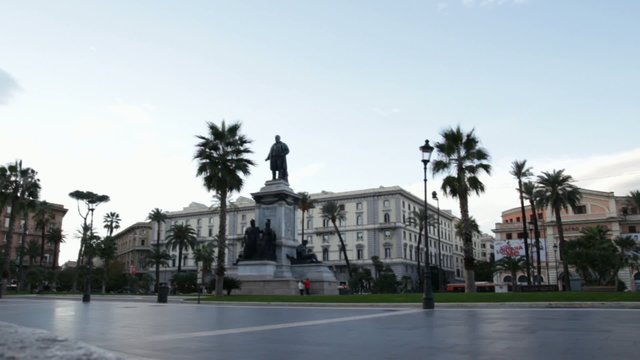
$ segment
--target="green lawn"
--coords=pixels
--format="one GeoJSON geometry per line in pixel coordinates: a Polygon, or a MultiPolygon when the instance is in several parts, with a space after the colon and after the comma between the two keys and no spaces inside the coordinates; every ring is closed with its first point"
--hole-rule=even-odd
{"type": "MultiPolygon", "coordinates": [[[[640,302],[640,292],[631,293],[615,292],[545,292],[543,293],[477,293],[473,294],[457,293],[434,293],[435,303],[490,303],[513,302],[640,302]]],[[[322,303],[422,303],[422,294],[413,293],[411,294],[381,294],[359,295],[315,295],[309,296],[289,295],[238,295],[224,296],[220,298],[213,296],[202,296],[201,301],[263,302],[284,302],[295,303],[299,302],[322,303]]]]}

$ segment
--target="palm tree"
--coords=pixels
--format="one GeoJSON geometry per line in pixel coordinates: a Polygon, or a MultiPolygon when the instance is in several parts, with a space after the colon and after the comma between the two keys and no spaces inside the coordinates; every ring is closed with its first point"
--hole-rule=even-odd
{"type": "Polygon", "coordinates": [[[26,248],[26,254],[29,258],[29,267],[31,268],[33,265],[35,261],[40,255],[40,245],[39,243],[36,239],[32,239],[28,241],[26,248]]]}
{"type": "Polygon", "coordinates": [[[18,282],[20,288],[24,281],[24,271],[23,264],[25,252],[25,243],[27,239],[29,223],[29,212],[33,212],[36,208],[37,200],[32,199],[28,199],[19,203],[18,208],[11,210],[18,212],[22,214],[22,226],[21,237],[18,262],[18,282]]]}
{"type": "Polygon", "coordinates": [[[198,263],[202,263],[202,283],[206,284],[208,279],[208,275],[211,271],[213,262],[215,259],[214,242],[208,242],[210,243],[203,244],[197,247],[194,251],[194,260],[198,263]]]}
{"type": "Polygon", "coordinates": [[[516,190],[518,191],[521,209],[525,255],[527,267],[526,266],[527,284],[531,286],[531,273],[530,266],[528,232],[525,208],[524,205],[523,184],[523,180],[533,175],[531,171],[531,167],[527,167],[526,160],[519,161],[515,159],[512,163],[510,174],[516,178],[518,182],[518,187],[516,190]]]}
{"type": "Polygon", "coordinates": [[[298,206],[302,213],[301,225],[302,233],[302,241],[304,240],[305,218],[305,213],[309,211],[310,209],[315,208],[315,201],[311,199],[308,193],[306,192],[300,192],[297,194],[301,197],[299,201],[298,206]]]}
{"type": "Polygon", "coordinates": [[[254,166],[254,162],[245,157],[253,152],[247,147],[252,141],[240,133],[241,123],[234,123],[227,127],[226,123],[222,121],[221,127],[209,121],[207,124],[209,132],[206,136],[196,136],[200,141],[196,146],[196,152],[193,158],[198,161],[197,176],[201,176],[207,190],[216,192],[217,196],[220,201],[217,264],[216,269],[216,287],[215,292],[216,296],[223,296],[223,280],[225,275],[227,198],[231,192],[241,190],[244,183],[242,175],[246,176],[250,174],[250,166],[254,166]]]}
{"type": "Polygon", "coordinates": [[[561,209],[567,210],[570,207],[574,212],[582,198],[582,194],[578,188],[572,184],[573,178],[569,175],[564,174],[564,169],[560,170],[554,170],[551,172],[544,172],[538,176],[538,184],[540,191],[540,201],[543,206],[549,206],[555,215],[556,225],[559,239],[560,251],[560,257],[563,263],[563,270],[564,274],[563,281],[565,291],[570,291],[570,284],[568,263],[566,257],[567,246],[564,237],[564,233],[562,224],[561,209]]]}
{"type": "MultiPolygon", "coordinates": [[[[620,256],[620,267],[628,267],[629,271],[631,286],[631,290],[634,291],[636,290],[634,285],[633,272],[633,268],[637,267],[640,256],[640,245],[630,236],[619,236],[613,241],[619,250],[620,256]]],[[[618,280],[616,276],[616,281],[618,280]]]]}
{"type": "MultiPolygon", "coordinates": [[[[160,245],[161,227],[161,223],[165,223],[168,217],[167,213],[162,210],[158,208],[154,208],[148,215],[147,219],[151,221],[156,222],[157,227],[156,248],[159,249],[160,245]]],[[[159,275],[160,263],[156,261],[155,264],[155,288],[157,292],[159,288],[159,275]]]]}
{"type": "Polygon", "coordinates": [[[331,221],[338,236],[340,243],[340,249],[342,252],[345,259],[346,264],[350,280],[352,277],[352,271],[348,257],[345,244],[342,237],[339,229],[336,222],[339,221],[345,221],[346,217],[343,206],[334,201],[329,201],[322,205],[321,212],[321,216],[323,219],[331,221]]]}
{"type": "Polygon", "coordinates": [[[188,224],[176,224],[171,227],[167,232],[168,236],[167,237],[166,247],[174,251],[178,248],[178,272],[182,272],[182,257],[183,249],[191,249],[195,248],[197,240],[196,237],[196,231],[188,224]]]}
{"type": "Polygon", "coordinates": [[[540,195],[535,183],[531,181],[525,181],[522,185],[522,193],[525,199],[529,201],[532,213],[532,221],[534,228],[534,235],[536,247],[537,273],[537,279],[539,285],[542,278],[541,271],[541,254],[539,225],[537,213],[539,200],[540,195]]]}
{"type": "MultiPolygon", "coordinates": [[[[101,287],[102,294],[106,294],[106,284],[108,279],[109,267],[110,262],[116,258],[117,250],[117,245],[114,238],[110,235],[100,241],[97,245],[97,253],[104,261],[104,267],[102,283],[102,289],[101,287]]],[[[112,232],[114,228],[111,228],[107,231],[112,232]]]]}
{"type": "Polygon", "coordinates": [[[171,255],[164,250],[159,248],[160,247],[155,247],[148,253],[144,260],[143,265],[146,268],[150,266],[160,267],[158,266],[169,267],[169,260],[171,260],[171,255]]]}
{"type": "Polygon", "coordinates": [[[0,299],[6,291],[6,287],[9,280],[11,255],[11,251],[13,244],[13,236],[15,225],[16,217],[18,213],[17,209],[24,203],[38,199],[40,192],[40,185],[36,170],[27,167],[23,169],[22,162],[18,160],[14,163],[4,166],[0,166],[0,205],[4,206],[9,205],[12,210],[9,216],[9,222],[5,238],[4,259],[2,263],[2,283],[0,287],[0,299]]]}
{"type": "Polygon", "coordinates": [[[517,291],[517,273],[521,271],[526,268],[526,259],[522,255],[517,257],[504,257],[495,263],[496,270],[501,270],[509,272],[511,275],[512,291],[517,291]]]}
{"type": "Polygon", "coordinates": [[[35,222],[36,230],[41,230],[41,240],[40,263],[41,267],[44,259],[45,251],[46,232],[49,225],[55,218],[51,205],[45,201],[37,202],[35,211],[32,217],[35,222]]]}
{"type": "Polygon", "coordinates": [[[57,265],[59,252],[60,244],[64,242],[66,236],[63,233],[61,228],[55,228],[51,229],[47,235],[47,239],[48,243],[54,245],[53,257],[52,264],[52,270],[55,270],[57,265]]]}
{"type": "MultiPolygon", "coordinates": [[[[431,224],[434,219],[431,214],[426,215],[424,208],[420,208],[411,211],[408,220],[409,225],[413,226],[417,226],[419,230],[418,239],[416,249],[417,271],[419,280],[418,283],[420,288],[423,284],[423,278],[424,274],[421,270],[421,254],[420,247],[421,247],[423,231],[425,227],[425,220],[428,216],[427,223],[431,224]]],[[[428,241],[424,240],[427,247],[428,245],[428,241]]]]}
{"type": "Polygon", "coordinates": [[[113,235],[114,230],[116,230],[120,228],[120,223],[121,219],[118,213],[114,212],[110,212],[105,215],[104,216],[103,221],[104,227],[107,231],[107,236],[110,237],[113,235]]]}
{"type": "MultiPolygon", "coordinates": [[[[443,180],[441,188],[444,194],[458,199],[461,215],[461,222],[467,225],[470,217],[468,199],[472,192],[478,195],[484,192],[485,188],[478,176],[483,172],[490,174],[491,166],[487,161],[491,158],[486,149],[479,145],[480,141],[475,134],[475,129],[465,134],[458,125],[455,129],[449,128],[441,133],[442,141],[435,144],[438,159],[432,164],[432,171],[434,175],[443,173],[448,174],[443,180]]],[[[473,245],[471,228],[465,228],[462,235],[464,252],[465,282],[465,292],[475,292],[473,245]]]]}

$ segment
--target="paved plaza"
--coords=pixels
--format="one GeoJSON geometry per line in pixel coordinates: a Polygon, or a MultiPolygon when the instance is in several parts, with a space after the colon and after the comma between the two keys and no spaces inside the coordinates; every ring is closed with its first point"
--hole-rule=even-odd
{"type": "MultiPolygon", "coordinates": [[[[78,341],[106,350],[117,357],[129,359],[419,359],[633,359],[640,356],[640,309],[494,309],[442,308],[427,312],[418,308],[342,307],[188,304],[180,303],[158,304],[141,301],[105,301],[95,300],[88,304],[72,300],[2,298],[0,302],[0,329],[11,330],[16,335],[13,324],[23,327],[44,330],[56,336],[78,341]]],[[[6,344],[0,349],[0,358],[11,358],[6,344]]],[[[30,358],[26,348],[16,358],[30,358]]],[[[36,351],[47,352],[47,346],[42,346],[36,351]]],[[[34,336],[41,336],[44,332],[36,331],[34,336]]],[[[85,354],[76,358],[88,358],[85,354]]]]}

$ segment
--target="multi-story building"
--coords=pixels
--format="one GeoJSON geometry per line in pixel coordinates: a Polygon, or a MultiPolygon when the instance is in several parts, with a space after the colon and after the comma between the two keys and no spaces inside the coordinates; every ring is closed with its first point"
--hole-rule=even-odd
{"type": "Polygon", "coordinates": [[[116,247],[116,260],[120,261],[125,264],[125,270],[133,274],[146,272],[145,264],[145,260],[151,250],[152,227],[149,222],[138,222],[126,228],[114,235],[116,247]]]}
{"type": "Polygon", "coordinates": [[[479,235],[479,249],[478,254],[475,258],[476,260],[480,261],[491,262],[494,258],[494,244],[495,238],[489,234],[483,233],[479,235]]]}
{"type": "MultiPolygon", "coordinates": [[[[424,266],[426,255],[424,234],[419,234],[418,226],[409,222],[413,211],[423,207],[422,199],[398,186],[342,192],[322,192],[309,195],[315,202],[315,207],[305,214],[305,223],[301,224],[302,215],[300,209],[296,213],[296,232],[301,240],[303,225],[305,239],[318,258],[331,267],[340,281],[346,281],[347,273],[338,238],[332,224],[321,216],[322,205],[329,201],[336,201],[344,210],[346,219],[337,224],[346,247],[347,255],[352,265],[367,267],[373,270],[372,257],[377,256],[394,270],[398,278],[406,275],[417,281],[417,259],[424,266]],[[417,251],[419,237],[421,241],[421,252],[417,251]]],[[[440,237],[435,223],[428,226],[429,263],[436,267],[440,264],[448,282],[462,281],[464,274],[462,255],[462,241],[455,236],[454,225],[457,219],[450,210],[440,209],[440,237]]],[[[193,202],[181,210],[167,212],[168,218],[160,227],[160,243],[163,248],[166,243],[166,232],[172,226],[178,224],[188,224],[195,229],[199,244],[214,241],[219,229],[218,207],[193,202]]],[[[255,201],[244,197],[240,197],[228,205],[226,265],[231,271],[242,249],[244,232],[255,215],[255,201]]],[[[177,251],[168,250],[172,258],[169,267],[161,268],[160,281],[168,283],[178,267],[177,251]]],[[[186,271],[197,271],[197,266],[191,250],[183,250],[182,269],[186,271]]],[[[152,246],[156,244],[157,224],[151,221],[150,241],[152,246]]],[[[429,203],[429,213],[435,215],[438,209],[429,203]]],[[[474,242],[479,247],[480,241],[477,234],[474,242]]],[[[265,224],[255,224],[262,229],[265,224]]]]}
{"type": "MultiPolygon", "coordinates": [[[[17,215],[12,237],[11,259],[16,261],[21,247],[24,244],[25,249],[30,240],[42,241],[42,230],[38,228],[34,219],[34,211],[29,211],[26,218],[27,222],[26,237],[22,239],[25,221],[23,215],[17,215]]],[[[51,208],[51,218],[47,226],[46,233],[53,228],[61,228],[63,219],[68,210],[63,205],[51,203],[47,203],[51,208]]],[[[0,210],[0,239],[2,239],[0,246],[3,250],[6,243],[6,238],[9,231],[9,219],[12,209],[8,206],[0,210]]],[[[53,260],[60,258],[54,255],[54,246],[45,240],[45,254],[43,263],[50,267],[53,265],[53,260]]],[[[28,264],[26,252],[23,258],[23,264],[28,264]]],[[[60,250],[58,247],[58,255],[60,250]]],[[[55,264],[56,268],[59,265],[55,264]]]]}
{"type": "MultiPolygon", "coordinates": [[[[585,189],[580,189],[582,196],[581,204],[575,209],[562,210],[562,221],[565,240],[570,241],[580,236],[583,229],[590,226],[602,225],[609,229],[611,238],[628,235],[632,236],[637,235],[640,228],[640,216],[637,209],[630,204],[628,196],[615,196],[613,192],[604,192],[585,189]]],[[[555,216],[551,208],[537,209],[540,235],[541,255],[541,271],[542,283],[549,284],[559,284],[558,279],[562,269],[562,263],[558,253],[558,236],[555,221],[555,216]]],[[[521,209],[517,207],[502,212],[502,222],[497,224],[493,231],[496,236],[496,245],[495,254],[496,258],[500,257],[500,245],[513,240],[522,240],[524,236],[521,209]]],[[[622,269],[619,274],[619,278],[627,284],[634,285],[631,279],[640,280],[637,270],[633,273],[628,269],[622,269]]],[[[534,238],[533,227],[529,224],[532,219],[532,212],[530,206],[526,206],[525,210],[528,226],[528,239],[534,238]]],[[[510,274],[498,273],[495,281],[502,282],[510,282],[510,274]]],[[[535,246],[530,246],[530,256],[536,264],[536,251],[535,246]]],[[[523,283],[527,280],[525,274],[518,274],[518,282],[523,283]]]]}

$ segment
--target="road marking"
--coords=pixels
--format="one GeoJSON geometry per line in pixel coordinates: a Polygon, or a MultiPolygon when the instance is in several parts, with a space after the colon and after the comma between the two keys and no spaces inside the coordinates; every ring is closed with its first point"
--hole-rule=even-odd
{"type": "Polygon", "coordinates": [[[342,322],[343,322],[376,318],[409,314],[414,313],[421,312],[424,310],[413,310],[396,311],[365,315],[344,317],[340,318],[306,321],[269,325],[258,326],[230,329],[205,331],[185,333],[150,336],[145,340],[156,341],[182,339],[197,337],[215,336],[233,334],[281,329],[306,326],[319,325],[342,322]]]}

